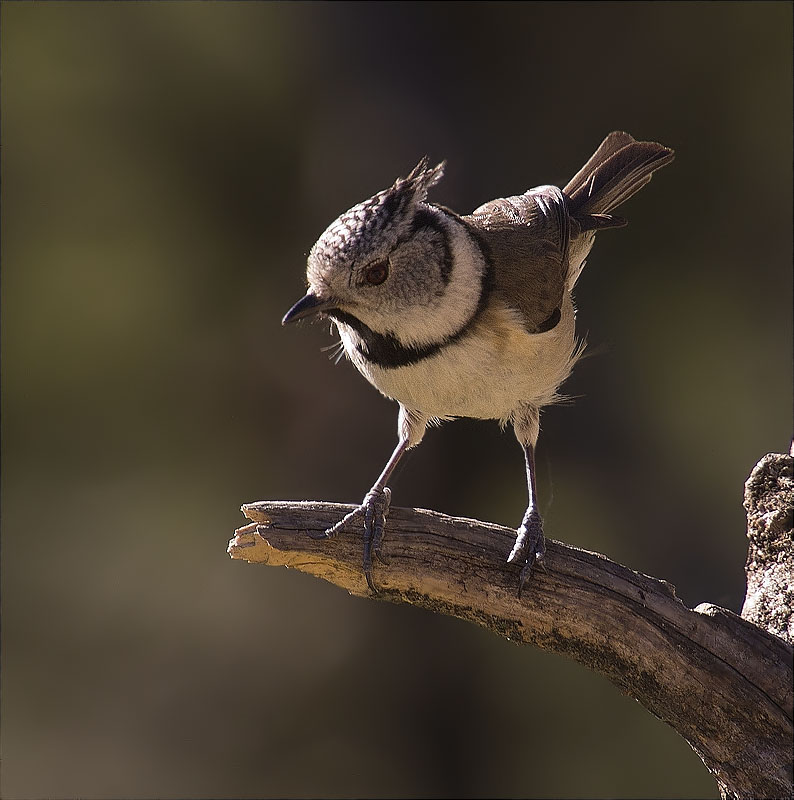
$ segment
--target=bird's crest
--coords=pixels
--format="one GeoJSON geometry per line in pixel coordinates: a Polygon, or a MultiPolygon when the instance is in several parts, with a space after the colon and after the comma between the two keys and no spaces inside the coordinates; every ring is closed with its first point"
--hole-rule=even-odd
{"type": "Polygon", "coordinates": [[[339,217],[322,235],[313,249],[312,257],[322,264],[341,258],[353,260],[360,254],[367,254],[379,240],[392,238],[396,241],[403,226],[411,221],[418,205],[426,200],[428,190],[442,178],[444,169],[444,161],[430,169],[427,157],[423,157],[406,178],[398,178],[393,185],[350,209],[339,217]]]}

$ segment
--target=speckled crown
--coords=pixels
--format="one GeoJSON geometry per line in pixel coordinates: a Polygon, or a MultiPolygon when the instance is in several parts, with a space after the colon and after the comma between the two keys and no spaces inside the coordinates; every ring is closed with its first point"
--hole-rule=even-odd
{"type": "Polygon", "coordinates": [[[406,178],[398,178],[392,186],[346,211],[326,229],[312,249],[308,262],[321,270],[334,262],[343,261],[353,263],[359,256],[371,253],[379,243],[397,239],[401,228],[411,220],[418,204],[426,200],[428,189],[437,183],[443,176],[444,162],[430,169],[428,160],[425,156],[406,178]]]}

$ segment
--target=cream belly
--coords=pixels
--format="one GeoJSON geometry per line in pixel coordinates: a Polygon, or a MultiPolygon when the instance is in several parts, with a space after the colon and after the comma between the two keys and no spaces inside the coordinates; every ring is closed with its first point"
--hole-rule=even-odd
{"type": "Polygon", "coordinates": [[[560,321],[554,329],[540,334],[527,334],[516,312],[497,302],[492,302],[469,334],[416,364],[390,369],[382,368],[365,361],[355,349],[354,335],[345,325],[338,325],[348,355],[362,374],[383,394],[398,401],[408,409],[438,418],[461,417],[508,420],[514,412],[525,406],[541,407],[555,401],[560,384],[568,377],[579,352],[574,333],[575,313],[570,295],[565,293],[560,321]]]}

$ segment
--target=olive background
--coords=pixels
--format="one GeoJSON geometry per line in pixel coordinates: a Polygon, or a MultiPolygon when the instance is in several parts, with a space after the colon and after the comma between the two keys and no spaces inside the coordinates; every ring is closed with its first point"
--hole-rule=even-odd
{"type": "MultiPolygon", "coordinates": [[[[2,5],[2,796],[8,798],[335,797],[717,797],[716,786],[697,757],[677,734],[601,677],[564,658],[507,642],[471,624],[406,607],[358,599],[306,575],[231,561],[225,552],[244,502],[269,498],[360,502],[395,444],[397,411],[344,361],[335,366],[321,348],[333,343],[325,324],[281,328],[280,317],[303,292],[305,255],[334,217],[407,173],[422,155],[448,162],[447,174],[430,198],[465,213],[487,200],[545,183],[565,184],[609,131],[618,129],[674,147],[677,159],[622,208],[630,227],[601,233],[577,288],[578,328],[590,351],[564,389],[575,401],[544,412],[539,450],[540,494],[548,535],[670,581],[688,606],[708,601],[739,611],[744,593],[743,481],[762,454],[787,451],[791,432],[792,5],[786,3],[17,3],[2,5]]],[[[432,430],[392,481],[395,502],[516,526],[527,502],[520,447],[493,422],[461,420],[432,430]]]]}

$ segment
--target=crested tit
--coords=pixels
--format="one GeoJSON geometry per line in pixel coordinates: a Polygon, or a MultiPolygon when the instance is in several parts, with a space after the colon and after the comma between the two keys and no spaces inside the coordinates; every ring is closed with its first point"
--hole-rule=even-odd
{"type": "Polygon", "coordinates": [[[529,502],[507,562],[520,566],[519,594],[535,564],[542,564],[545,544],[536,491],[534,456],[541,408],[560,399],[558,391],[583,349],[575,337],[572,291],[599,230],[624,226],[627,221],[610,213],[651,180],[653,172],[674,160],[673,150],[657,143],[637,141],[625,132],[612,132],[564,189],[544,184],[516,196],[491,200],[464,217],[427,200],[427,191],[443,177],[444,163],[431,168],[424,158],[409,175],[343,214],[327,228],[309,253],[307,271],[308,293],[285,314],[283,324],[318,314],[329,316],[338,330],[346,355],[371,385],[399,403],[398,445],[361,505],[324,534],[331,537],[345,525],[364,518],[364,571],[370,588],[377,592],[372,576],[372,552],[378,556],[390,500],[387,481],[405,451],[421,443],[428,422],[464,417],[510,422],[525,454],[529,502]]]}

